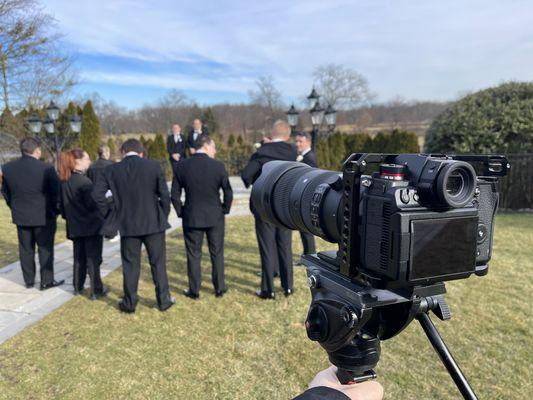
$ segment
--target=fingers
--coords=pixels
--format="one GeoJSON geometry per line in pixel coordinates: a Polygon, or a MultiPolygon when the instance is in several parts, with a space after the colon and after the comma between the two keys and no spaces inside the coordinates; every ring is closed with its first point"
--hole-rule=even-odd
{"type": "Polygon", "coordinates": [[[379,382],[375,381],[367,381],[361,383],[350,385],[343,385],[340,387],[335,388],[341,391],[346,395],[352,400],[383,400],[383,388],[379,382]]]}

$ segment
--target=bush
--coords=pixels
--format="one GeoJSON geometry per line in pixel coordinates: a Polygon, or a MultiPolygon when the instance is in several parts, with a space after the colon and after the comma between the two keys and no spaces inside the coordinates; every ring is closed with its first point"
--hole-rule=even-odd
{"type": "Polygon", "coordinates": [[[427,152],[454,153],[494,153],[533,152],[533,82],[509,82],[496,87],[483,90],[465,97],[455,103],[435,119],[426,134],[426,148],[427,152]]]}
{"type": "Polygon", "coordinates": [[[317,144],[316,151],[319,167],[332,170],[340,170],[344,161],[353,153],[418,153],[420,150],[418,144],[418,139],[415,133],[395,129],[391,132],[380,132],[373,138],[366,133],[344,134],[337,132],[330,136],[326,140],[322,140],[317,144]]]}

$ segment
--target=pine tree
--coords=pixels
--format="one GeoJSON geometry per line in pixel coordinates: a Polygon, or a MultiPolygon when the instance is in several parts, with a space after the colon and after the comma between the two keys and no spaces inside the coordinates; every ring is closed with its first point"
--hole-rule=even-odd
{"type": "Polygon", "coordinates": [[[80,146],[87,152],[92,159],[96,159],[98,148],[101,142],[100,124],[93,107],[92,103],[89,99],[83,107],[82,116],[82,127],[79,139],[80,146]]]}
{"type": "Polygon", "coordinates": [[[168,156],[166,151],[166,147],[164,138],[162,134],[156,134],[155,139],[149,144],[148,153],[149,158],[160,162],[163,169],[168,179],[171,174],[170,165],[168,161],[168,156]]]}
{"type": "Polygon", "coordinates": [[[116,144],[114,139],[110,137],[107,142],[107,146],[109,147],[110,151],[110,159],[114,160],[115,159],[117,158],[117,149],[116,144]]]}
{"type": "Polygon", "coordinates": [[[201,118],[203,125],[207,127],[208,131],[208,132],[210,136],[216,134],[218,130],[218,125],[217,123],[211,107],[208,107],[204,113],[203,114],[201,118]]]}

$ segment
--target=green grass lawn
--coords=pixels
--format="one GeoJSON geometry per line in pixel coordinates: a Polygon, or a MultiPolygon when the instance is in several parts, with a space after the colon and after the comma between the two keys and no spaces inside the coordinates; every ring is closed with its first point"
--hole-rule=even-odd
{"type": "MultiPolygon", "coordinates": [[[[155,309],[154,291],[146,261],[140,285],[141,302],[135,315],[124,315],[117,310],[117,303],[121,294],[121,275],[119,270],[105,279],[112,291],[108,299],[94,302],[80,296],[0,346],[0,399],[287,399],[302,391],[317,371],[328,366],[327,356],[317,344],[307,339],[304,324],[310,298],[303,267],[295,270],[296,294],[287,300],[282,295],[274,302],[257,300],[252,293],[258,286],[259,261],[251,217],[228,218],[226,248],[226,269],[229,292],[223,299],[215,299],[210,282],[209,265],[204,254],[204,284],[199,303],[178,295],[186,285],[186,269],[182,233],[173,233],[168,239],[168,264],[171,289],[177,296],[177,305],[164,314],[155,309]]],[[[531,331],[532,304],[533,214],[509,214],[498,216],[493,259],[489,276],[448,283],[448,298],[453,317],[447,322],[435,322],[463,370],[481,399],[533,399],[531,365],[533,342],[531,331]]],[[[387,399],[456,399],[461,397],[416,321],[402,334],[382,344],[382,357],[377,369],[379,381],[383,384],[387,399]]]]}
{"type": "MultiPolygon", "coordinates": [[[[17,230],[15,225],[11,223],[11,213],[4,200],[0,194],[0,268],[16,261],[19,259],[18,251],[17,230]]],[[[56,243],[60,243],[66,240],[65,231],[65,224],[63,219],[59,216],[58,221],[58,226],[56,236],[56,243]]]]}

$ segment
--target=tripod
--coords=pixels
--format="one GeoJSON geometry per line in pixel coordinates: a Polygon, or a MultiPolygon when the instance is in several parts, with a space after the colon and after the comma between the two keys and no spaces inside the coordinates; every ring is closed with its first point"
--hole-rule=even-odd
{"type": "MultiPolygon", "coordinates": [[[[329,354],[331,362],[339,367],[337,374],[340,382],[344,384],[359,383],[371,379],[375,379],[377,375],[372,368],[368,369],[368,367],[377,363],[380,351],[379,339],[372,337],[367,337],[359,335],[354,338],[351,343],[335,352],[329,354]],[[351,364],[350,368],[347,364],[351,364]]],[[[430,318],[427,312],[421,311],[416,316],[427,337],[465,400],[477,400],[477,397],[457,363],[430,318]]]]}

